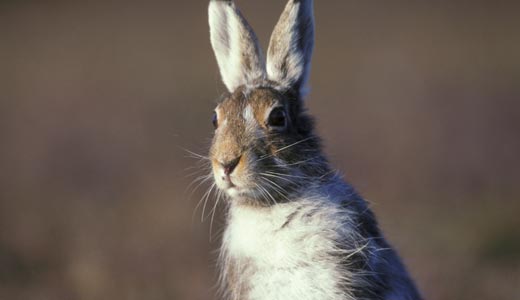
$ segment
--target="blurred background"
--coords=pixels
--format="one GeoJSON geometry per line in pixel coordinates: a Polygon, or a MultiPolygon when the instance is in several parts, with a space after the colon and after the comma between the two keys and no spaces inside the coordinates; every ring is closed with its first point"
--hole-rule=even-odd
{"type": "MultiPolygon", "coordinates": [[[[215,261],[223,221],[221,208],[216,214],[211,241],[209,220],[200,223],[201,211],[194,208],[206,189],[205,185],[192,194],[188,189],[196,163],[183,148],[205,155],[212,133],[211,117],[215,99],[224,91],[209,42],[206,1],[5,1],[0,1],[0,299],[214,299],[215,261]]],[[[308,106],[316,118],[330,160],[371,203],[388,238],[397,248],[427,299],[520,299],[520,103],[520,5],[512,1],[435,1],[405,4],[395,1],[327,1],[315,1],[317,38],[308,106]]],[[[236,1],[256,31],[264,47],[286,1],[236,1]]]]}

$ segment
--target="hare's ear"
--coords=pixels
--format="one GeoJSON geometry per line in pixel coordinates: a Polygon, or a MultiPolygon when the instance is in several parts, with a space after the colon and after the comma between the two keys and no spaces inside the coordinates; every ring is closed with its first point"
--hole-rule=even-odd
{"type": "Polygon", "coordinates": [[[268,79],[274,81],[283,88],[291,88],[301,93],[305,86],[308,79],[310,68],[310,64],[314,43],[314,27],[313,4],[313,0],[289,0],[275,28],[270,41],[267,57],[267,69],[268,79]]]}
{"type": "Polygon", "coordinates": [[[209,6],[209,19],[211,42],[219,67],[223,82],[231,93],[239,86],[252,83],[260,79],[265,79],[266,75],[265,68],[265,62],[256,36],[252,29],[231,0],[226,1],[222,0],[211,0],[209,6]]]}

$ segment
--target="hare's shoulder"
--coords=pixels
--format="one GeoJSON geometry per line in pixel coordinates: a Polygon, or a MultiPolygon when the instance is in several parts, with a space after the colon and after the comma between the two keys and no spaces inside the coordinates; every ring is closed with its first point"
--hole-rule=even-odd
{"type": "Polygon", "coordinates": [[[229,290],[247,292],[250,297],[242,299],[343,299],[353,296],[362,298],[377,294],[383,299],[388,295],[417,294],[396,254],[380,234],[374,216],[364,201],[355,194],[350,187],[340,181],[326,185],[322,185],[305,196],[290,202],[266,208],[246,206],[232,206],[223,242],[223,268],[228,279],[234,278],[233,274],[239,274],[240,280],[229,280],[233,286],[229,290]]]}

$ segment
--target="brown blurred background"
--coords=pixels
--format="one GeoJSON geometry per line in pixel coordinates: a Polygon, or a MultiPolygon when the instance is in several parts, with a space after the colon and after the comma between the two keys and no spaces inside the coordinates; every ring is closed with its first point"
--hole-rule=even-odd
{"type": "MultiPolygon", "coordinates": [[[[186,191],[195,162],[182,148],[204,154],[212,134],[211,117],[214,101],[223,90],[209,41],[205,1],[0,1],[0,299],[214,299],[214,265],[218,239],[209,240],[209,221],[200,224],[201,209],[193,213],[205,187],[191,195],[186,191]]],[[[385,233],[398,249],[427,299],[520,299],[520,159],[520,5],[501,1],[435,1],[407,4],[394,1],[316,1],[317,39],[308,105],[318,120],[318,128],[332,162],[373,205],[385,233]]],[[[286,1],[238,1],[239,6],[259,35],[265,49],[270,33],[286,1]]],[[[214,236],[221,230],[223,218],[216,216],[214,236]]]]}

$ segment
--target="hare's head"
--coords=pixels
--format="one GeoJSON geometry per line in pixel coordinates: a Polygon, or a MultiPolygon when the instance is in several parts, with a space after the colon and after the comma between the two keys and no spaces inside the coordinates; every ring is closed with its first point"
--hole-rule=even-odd
{"type": "Polygon", "coordinates": [[[324,160],[320,154],[319,141],[313,134],[313,124],[311,118],[304,111],[302,98],[308,77],[313,46],[314,32],[312,0],[290,0],[273,32],[265,60],[254,33],[233,2],[212,0],[209,6],[209,17],[211,40],[223,81],[229,92],[224,94],[215,109],[213,120],[215,127],[215,133],[210,153],[214,178],[218,187],[229,195],[233,200],[266,205],[286,200],[304,185],[309,184],[309,179],[323,175],[327,167],[324,160]]]}

